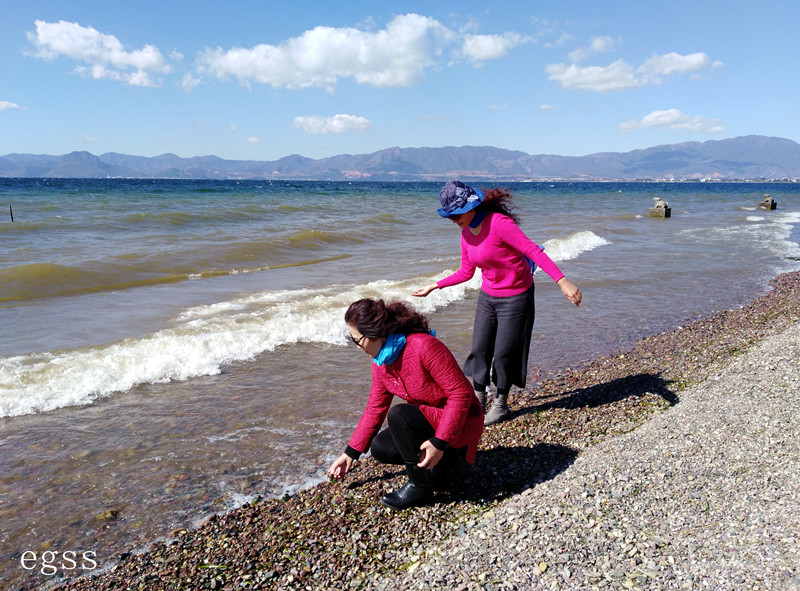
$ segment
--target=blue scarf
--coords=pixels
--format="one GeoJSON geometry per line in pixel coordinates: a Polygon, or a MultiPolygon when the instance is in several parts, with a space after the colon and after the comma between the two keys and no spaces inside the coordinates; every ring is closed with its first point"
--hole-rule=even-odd
{"type": "Polygon", "coordinates": [[[482,210],[484,211],[477,212],[473,219],[469,225],[472,228],[477,228],[482,222],[488,214],[490,210],[482,210]]]}
{"type": "MultiPolygon", "coordinates": [[[[393,333],[388,336],[384,345],[372,362],[379,366],[385,365],[389,365],[396,361],[407,342],[407,336],[401,333],[393,333]]],[[[436,331],[432,329],[428,332],[432,336],[436,337],[436,331]]]]}
{"type": "Polygon", "coordinates": [[[406,344],[407,339],[405,334],[392,333],[387,337],[384,345],[376,357],[373,358],[373,363],[379,366],[392,364],[399,356],[406,344]]]}

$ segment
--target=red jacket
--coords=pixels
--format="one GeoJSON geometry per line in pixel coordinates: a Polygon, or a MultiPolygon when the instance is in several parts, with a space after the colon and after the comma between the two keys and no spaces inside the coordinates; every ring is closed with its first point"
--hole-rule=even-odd
{"type": "Polygon", "coordinates": [[[472,386],[448,348],[432,335],[415,333],[408,336],[406,344],[397,360],[390,365],[380,366],[372,364],[372,383],[367,405],[349,443],[352,448],[364,454],[382,426],[395,395],[410,404],[419,405],[422,413],[435,429],[435,437],[448,443],[451,448],[467,447],[467,461],[473,464],[478,442],[483,431],[483,413],[472,386]]]}

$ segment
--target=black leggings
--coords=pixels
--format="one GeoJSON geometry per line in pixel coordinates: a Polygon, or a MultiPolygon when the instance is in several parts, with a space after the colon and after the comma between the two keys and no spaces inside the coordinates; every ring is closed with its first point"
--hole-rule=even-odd
{"type": "Polygon", "coordinates": [[[379,462],[387,464],[402,465],[409,463],[415,464],[419,461],[420,447],[424,441],[431,439],[435,434],[435,430],[425,417],[418,406],[407,404],[399,404],[394,406],[389,410],[387,418],[388,428],[383,430],[374,438],[370,450],[373,457],[379,462]]]}
{"type": "Polygon", "coordinates": [[[491,382],[506,393],[515,385],[525,388],[529,353],[535,314],[534,285],[525,292],[514,296],[502,297],[491,296],[481,290],[477,300],[473,331],[472,349],[464,365],[464,372],[478,384],[487,385],[491,382]]]}

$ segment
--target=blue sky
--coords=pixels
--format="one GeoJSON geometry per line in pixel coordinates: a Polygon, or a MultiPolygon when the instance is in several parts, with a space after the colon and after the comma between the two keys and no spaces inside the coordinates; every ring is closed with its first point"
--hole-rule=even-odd
{"type": "Polygon", "coordinates": [[[296,153],[314,159],[341,154],[364,154],[391,147],[493,146],[536,154],[583,155],[604,151],[621,152],[663,144],[723,139],[754,134],[800,140],[800,4],[797,0],[729,1],[492,1],[241,1],[0,1],[0,153],[62,154],[77,150],[153,156],[169,152],[185,157],[214,154],[227,159],[272,160],[296,153]]]}

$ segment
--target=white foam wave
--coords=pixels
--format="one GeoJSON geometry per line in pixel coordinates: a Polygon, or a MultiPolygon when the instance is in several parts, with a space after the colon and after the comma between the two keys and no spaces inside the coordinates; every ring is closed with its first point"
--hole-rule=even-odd
{"type": "MultiPolygon", "coordinates": [[[[388,301],[398,300],[409,301],[421,312],[428,313],[466,297],[468,292],[480,288],[480,272],[469,282],[443,290],[436,290],[426,298],[416,298],[410,295],[417,288],[452,273],[454,268],[430,277],[418,277],[402,280],[380,280],[357,286],[261,292],[233,300],[188,309],[163,329],[144,338],[131,338],[107,345],[0,359],[0,416],[14,416],[52,410],[60,407],[89,404],[96,400],[143,384],[185,380],[197,376],[218,374],[225,365],[250,359],[283,345],[301,343],[347,344],[344,312],[351,302],[364,297],[381,297],[388,301]]],[[[556,261],[569,260],[609,242],[591,232],[579,232],[565,238],[549,240],[545,245],[547,253],[556,261]]]]}
{"type": "Polygon", "coordinates": [[[14,416],[66,406],[87,404],[99,398],[146,383],[160,383],[219,373],[224,365],[237,361],[246,360],[284,344],[308,341],[344,344],[343,312],[349,302],[360,297],[360,291],[332,289],[311,294],[307,291],[270,293],[188,310],[169,327],[145,338],[125,340],[106,346],[5,358],[0,366],[0,416],[14,416]]]}
{"type": "Polygon", "coordinates": [[[693,230],[683,230],[679,234],[687,239],[703,243],[729,242],[734,241],[738,242],[745,241],[758,249],[768,252],[780,259],[800,257],[800,244],[792,241],[791,237],[794,226],[800,223],[800,212],[783,212],[768,216],[748,216],[744,224],[733,224],[712,228],[706,228],[701,231],[693,230]]]}
{"type": "Polygon", "coordinates": [[[580,231],[563,238],[557,238],[546,241],[543,245],[548,256],[556,263],[575,259],[582,254],[603,246],[612,244],[609,241],[601,237],[590,231],[580,231]]]}

